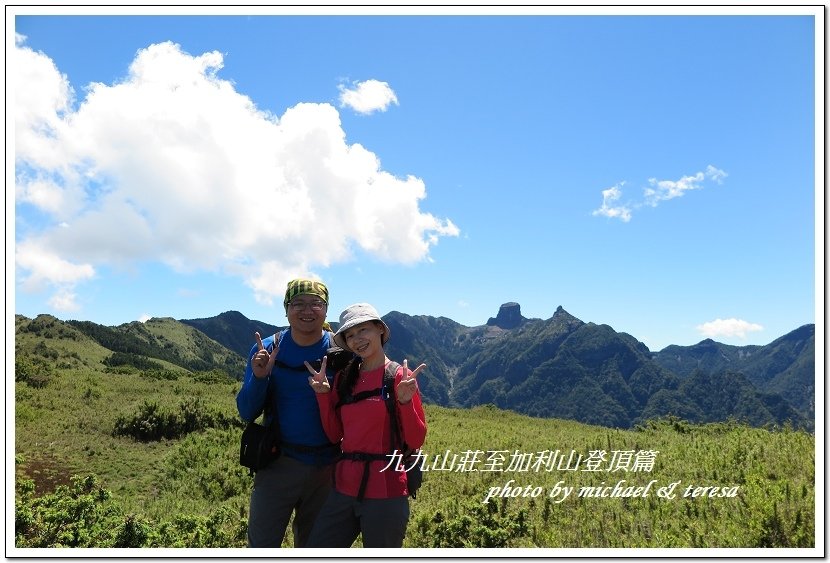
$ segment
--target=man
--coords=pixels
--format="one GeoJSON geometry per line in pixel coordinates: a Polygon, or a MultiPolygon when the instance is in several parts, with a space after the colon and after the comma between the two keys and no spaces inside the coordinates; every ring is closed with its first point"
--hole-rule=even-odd
{"type": "Polygon", "coordinates": [[[322,427],[315,393],[308,384],[308,372],[305,362],[318,367],[334,341],[325,321],[329,299],[328,289],[322,282],[306,279],[294,279],[287,284],[284,302],[289,329],[263,339],[255,332],[256,343],[249,354],[243,385],[236,398],[239,413],[245,421],[255,420],[264,410],[266,401],[270,401],[266,424],[275,412],[281,432],[281,456],[255,474],[249,512],[248,547],[280,547],[290,518],[294,512],[293,529],[295,547],[304,547],[315,519],[330,490],[332,466],[339,452],[339,445],[330,444],[322,427]]]}

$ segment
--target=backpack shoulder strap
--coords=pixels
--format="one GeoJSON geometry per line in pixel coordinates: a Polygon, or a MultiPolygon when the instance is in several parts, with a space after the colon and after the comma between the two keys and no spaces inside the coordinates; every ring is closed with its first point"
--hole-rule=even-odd
{"type": "Polygon", "coordinates": [[[394,382],[397,370],[400,366],[397,362],[391,361],[386,364],[383,380],[383,386],[390,391],[384,399],[387,400],[390,398],[394,399],[394,389],[393,391],[394,382]]]}
{"type": "MultiPolygon", "coordinates": [[[[270,377],[266,389],[266,397],[263,409],[265,416],[267,417],[271,416],[272,424],[274,424],[277,416],[272,416],[273,406],[273,397],[274,395],[273,382],[270,377]]],[[[284,336],[288,329],[284,329],[279,331],[273,335],[273,341],[268,348],[270,354],[274,347],[279,345],[279,343],[284,336]]]]}
{"type": "Polygon", "coordinates": [[[383,381],[383,388],[385,391],[383,398],[385,402],[389,416],[390,422],[390,453],[394,453],[400,443],[401,454],[406,447],[402,440],[400,429],[397,418],[396,394],[394,385],[396,373],[400,366],[397,362],[391,361],[386,366],[383,381]]]}
{"type": "Polygon", "coordinates": [[[356,394],[349,394],[341,397],[336,407],[361,401],[370,397],[380,395],[382,392],[382,388],[375,388],[375,389],[363,391],[356,394]]]}
{"type": "Polygon", "coordinates": [[[274,338],[275,345],[279,345],[283,339],[288,333],[289,332],[289,328],[285,328],[275,333],[274,338]]]}

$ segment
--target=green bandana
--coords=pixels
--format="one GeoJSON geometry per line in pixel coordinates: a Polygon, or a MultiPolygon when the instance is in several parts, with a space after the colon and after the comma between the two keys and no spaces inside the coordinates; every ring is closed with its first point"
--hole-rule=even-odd
{"type": "Polygon", "coordinates": [[[326,285],[318,281],[307,279],[295,279],[288,282],[283,304],[287,308],[288,303],[296,296],[302,294],[307,294],[316,296],[323,300],[328,306],[329,300],[329,295],[326,285]]]}

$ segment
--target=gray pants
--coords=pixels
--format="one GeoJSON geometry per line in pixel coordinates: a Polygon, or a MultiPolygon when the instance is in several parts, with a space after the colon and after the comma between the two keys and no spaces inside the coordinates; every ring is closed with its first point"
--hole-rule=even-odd
{"type": "Polygon", "coordinates": [[[402,547],[409,516],[409,507],[408,498],[404,496],[385,499],[365,499],[358,501],[356,497],[346,496],[332,489],[319,515],[306,547],[349,548],[361,532],[364,548],[398,548],[402,547]]]}
{"type": "Polygon", "coordinates": [[[264,469],[259,470],[255,475],[250,504],[248,530],[248,547],[256,548],[265,547],[280,547],[286,531],[292,512],[295,512],[292,527],[294,539],[294,547],[305,547],[315,520],[331,489],[333,465],[318,467],[302,463],[289,457],[283,455],[264,469]]]}

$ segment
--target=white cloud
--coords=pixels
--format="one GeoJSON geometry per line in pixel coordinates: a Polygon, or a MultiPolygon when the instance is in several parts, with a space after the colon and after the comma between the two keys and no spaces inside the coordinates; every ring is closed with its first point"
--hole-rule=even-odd
{"type": "Polygon", "coordinates": [[[141,323],[145,323],[152,318],[152,316],[148,314],[144,313],[146,314],[141,314],[137,320],[141,323]]]}
{"type": "Polygon", "coordinates": [[[632,212],[644,206],[656,207],[660,202],[683,196],[688,191],[702,189],[704,183],[707,179],[719,184],[729,174],[708,164],[705,172],[698,172],[694,175],[684,176],[677,180],[658,180],[652,177],[648,181],[650,187],[643,188],[643,199],[639,201],[634,201],[621,205],[615,204],[623,197],[621,187],[625,182],[620,183],[613,187],[602,191],[603,199],[602,206],[591,213],[595,216],[599,215],[614,218],[618,218],[624,222],[630,221],[632,217],[632,212]]]}
{"type": "MultiPolygon", "coordinates": [[[[283,280],[352,259],[351,249],[358,248],[390,262],[411,263],[429,259],[429,250],[442,236],[457,236],[460,230],[450,221],[420,211],[418,202],[427,195],[423,181],[415,177],[397,178],[381,169],[377,156],[359,145],[348,145],[338,111],[330,104],[298,103],[279,117],[258,109],[251,100],[218,75],[224,61],[217,51],[193,57],[168,41],[139,51],[124,81],[110,85],[94,82],[76,108],[67,81],[49,58],[18,43],[12,55],[17,179],[15,189],[19,217],[34,208],[53,223],[18,234],[16,261],[26,286],[71,287],[92,277],[99,265],[155,260],[181,271],[219,271],[241,277],[265,303],[282,292],[283,280]]],[[[397,100],[386,84],[369,80],[359,85],[351,102],[362,108],[381,108],[397,100]]]]}
{"type": "Polygon", "coordinates": [[[76,300],[77,296],[71,289],[63,287],[57,290],[48,301],[48,304],[54,309],[58,311],[70,312],[79,310],[80,308],[76,300]]]}
{"type": "Polygon", "coordinates": [[[718,318],[713,321],[707,322],[697,326],[696,328],[704,337],[715,338],[720,337],[745,339],[748,333],[762,331],[764,326],[735,318],[723,319],[718,318]]]}
{"type": "Polygon", "coordinates": [[[24,154],[44,167],[59,167],[65,163],[65,151],[61,150],[58,138],[66,133],[66,124],[64,119],[74,100],[74,94],[67,77],[59,72],[53,61],[44,55],[23,46],[24,37],[18,34],[15,38],[16,43],[8,73],[17,85],[11,92],[14,99],[15,142],[17,154],[24,154]]]}
{"type": "MultiPolygon", "coordinates": [[[[19,282],[23,290],[29,292],[38,292],[49,288],[53,288],[53,294],[48,300],[49,306],[58,311],[76,311],[80,309],[74,289],[78,284],[91,279],[95,276],[95,271],[92,265],[84,263],[79,264],[68,261],[53,253],[48,248],[40,247],[37,242],[27,241],[17,245],[15,259],[18,269],[27,273],[20,275],[19,282]]],[[[62,228],[59,224],[58,229],[62,228]]]]}
{"type": "Polygon", "coordinates": [[[48,178],[38,177],[29,179],[19,175],[16,185],[16,201],[29,203],[53,216],[62,216],[66,209],[74,207],[69,191],[48,178]]]}
{"type": "Polygon", "coordinates": [[[643,192],[646,204],[656,208],[659,202],[680,197],[687,191],[701,188],[700,183],[704,180],[705,176],[701,171],[693,176],[685,176],[676,181],[666,180],[657,180],[653,178],[647,180],[652,188],[644,188],[643,192]]]}
{"type": "Polygon", "coordinates": [[[622,196],[621,186],[625,183],[623,182],[602,191],[603,201],[602,206],[598,209],[593,211],[593,215],[600,215],[612,218],[618,218],[625,222],[631,221],[631,209],[623,205],[614,205],[622,196]]]}
{"type": "Polygon", "coordinates": [[[708,165],[706,170],[705,175],[717,183],[722,184],[722,179],[729,175],[725,172],[711,165],[708,165]]]}
{"type": "Polygon", "coordinates": [[[28,273],[21,278],[21,284],[26,291],[39,291],[49,284],[66,288],[75,286],[76,284],[93,278],[95,274],[93,266],[87,263],[74,263],[64,259],[53,252],[48,247],[39,245],[36,241],[25,241],[17,245],[15,259],[17,266],[28,273]]]}
{"type": "Polygon", "coordinates": [[[364,114],[369,114],[378,111],[386,111],[390,104],[398,105],[398,101],[396,95],[388,83],[372,79],[357,83],[350,89],[343,85],[337,86],[341,92],[340,99],[341,107],[349,107],[358,112],[364,114]]]}

